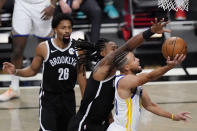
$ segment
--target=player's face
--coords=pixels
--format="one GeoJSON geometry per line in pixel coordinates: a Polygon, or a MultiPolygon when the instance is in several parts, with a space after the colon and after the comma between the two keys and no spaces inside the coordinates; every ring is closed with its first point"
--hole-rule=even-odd
{"type": "Polygon", "coordinates": [[[131,51],[130,54],[129,52],[127,56],[126,56],[128,60],[128,65],[127,63],[128,67],[127,65],[128,70],[129,70],[134,73],[137,74],[135,73],[139,73],[143,70],[142,69],[140,65],[140,60],[134,56],[134,55],[131,51]]]}
{"type": "Polygon", "coordinates": [[[105,44],[105,48],[101,51],[101,55],[105,57],[107,55],[110,53],[112,53],[114,51],[118,48],[117,44],[114,42],[111,41],[105,44]]]}
{"type": "Polygon", "coordinates": [[[72,32],[72,25],[70,21],[68,20],[62,20],[59,24],[55,30],[56,34],[57,34],[57,38],[61,40],[66,44],[69,43],[70,39],[70,36],[72,32]]]}

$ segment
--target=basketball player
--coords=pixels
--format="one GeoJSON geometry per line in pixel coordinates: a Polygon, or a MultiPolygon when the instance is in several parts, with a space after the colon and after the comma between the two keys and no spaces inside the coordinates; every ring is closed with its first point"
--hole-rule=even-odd
{"type": "Polygon", "coordinates": [[[48,130],[53,131],[65,131],[67,127],[67,124],[70,119],[76,112],[75,94],[73,89],[76,83],[76,79],[77,79],[81,89],[82,95],[86,82],[86,78],[83,72],[82,67],[78,68],[78,57],[70,40],[70,34],[71,36],[73,22],[71,16],[64,14],[60,14],[55,16],[52,22],[52,27],[56,35],[56,38],[48,40],[49,41],[42,42],[37,46],[36,50],[36,54],[33,60],[31,65],[27,67],[22,69],[18,69],[12,64],[7,62],[3,63],[3,70],[10,74],[14,74],[18,76],[26,77],[33,76],[37,74],[43,62],[43,79],[41,84],[40,97],[40,114],[39,118],[40,122],[40,131],[44,131],[48,130]]]}
{"type": "Polygon", "coordinates": [[[188,115],[190,113],[188,112],[184,112],[177,114],[172,114],[166,111],[154,103],[153,103],[144,89],[140,86],[148,82],[156,79],[162,75],[182,62],[185,58],[186,57],[182,54],[183,55],[177,55],[172,62],[168,56],[167,65],[159,68],[149,73],[144,73],[137,75],[135,74],[141,72],[140,60],[139,59],[135,57],[133,53],[128,51],[126,51],[122,53],[120,57],[116,59],[117,63],[117,69],[119,69],[121,73],[115,80],[115,108],[114,121],[109,127],[106,131],[137,131],[137,128],[141,111],[142,106],[147,110],[157,115],[164,117],[169,118],[173,120],[180,121],[180,120],[187,121],[188,118],[192,118],[188,115]]]}
{"type": "MultiPolygon", "coordinates": [[[[32,34],[37,37],[39,41],[43,41],[52,37],[52,31],[51,24],[52,16],[54,11],[56,0],[45,0],[15,0],[13,15],[12,22],[12,31],[13,45],[12,49],[13,49],[11,56],[11,63],[14,64],[17,69],[19,69],[22,67],[23,55],[24,49],[29,35],[32,34]]],[[[0,101],[7,101],[13,98],[17,98],[20,96],[19,83],[19,77],[14,75],[12,75],[11,79],[11,83],[10,87],[6,92],[1,95],[0,96],[0,101]]]]}
{"type": "MultiPolygon", "coordinates": [[[[115,91],[114,83],[117,63],[115,63],[116,57],[114,56],[119,56],[122,52],[126,50],[131,51],[141,44],[144,40],[148,39],[155,33],[171,32],[170,31],[162,28],[169,22],[164,22],[164,19],[158,22],[156,18],[155,21],[151,27],[151,28],[137,35],[130,39],[123,45],[117,49],[117,45],[113,42],[109,41],[103,41],[104,45],[100,47],[102,47],[100,51],[100,55],[104,57],[96,66],[87,82],[87,84],[83,98],[78,112],[77,111],[77,115],[72,118],[68,127],[68,131],[105,131],[107,128],[109,123],[108,122],[108,118],[113,107],[113,103],[115,91]]],[[[79,45],[83,46],[83,44],[79,45]]],[[[120,65],[123,63],[119,63],[120,65]]]]}

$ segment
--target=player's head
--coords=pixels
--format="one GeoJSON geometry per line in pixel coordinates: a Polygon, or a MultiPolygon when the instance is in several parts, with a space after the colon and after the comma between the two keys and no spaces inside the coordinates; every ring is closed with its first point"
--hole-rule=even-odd
{"type": "Polygon", "coordinates": [[[115,65],[117,69],[121,71],[123,73],[131,73],[129,72],[136,74],[136,73],[140,73],[142,70],[142,68],[141,68],[139,59],[135,57],[135,56],[132,52],[128,51],[123,51],[120,55],[116,56],[116,58],[114,60],[115,65]]]}
{"type": "Polygon", "coordinates": [[[100,38],[96,44],[98,48],[97,47],[98,55],[102,56],[101,57],[101,58],[105,57],[105,56],[114,51],[118,48],[117,44],[114,42],[107,40],[109,39],[102,38],[101,39],[100,38]]]}
{"type": "Polygon", "coordinates": [[[70,42],[70,36],[72,32],[73,20],[71,16],[67,14],[61,14],[63,13],[59,14],[58,14],[53,18],[52,23],[52,27],[54,31],[56,34],[57,39],[64,40],[62,41],[66,44],[70,42]]]}

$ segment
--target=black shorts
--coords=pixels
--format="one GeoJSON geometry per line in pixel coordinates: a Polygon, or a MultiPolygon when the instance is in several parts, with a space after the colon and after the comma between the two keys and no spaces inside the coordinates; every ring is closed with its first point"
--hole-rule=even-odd
{"type": "MultiPolygon", "coordinates": [[[[85,122],[81,124],[80,131],[106,131],[109,125],[107,122],[102,124],[92,123],[87,123],[85,122]]],[[[68,127],[67,131],[79,131],[79,129],[80,123],[83,118],[79,116],[81,115],[78,114],[74,116],[73,116],[70,121],[68,125],[68,127]]]]}
{"type": "Polygon", "coordinates": [[[76,108],[75,99],[73,100],[72,101],[70,97],[68,101],[65,97],[65,95],[61,95],[44,93],[45,94],[41,96],[40,101],[39,119],[40,123],[40,131],[46,130],[55,131],[67,131],[67,128],[69,120],[76,114],[76,108]]]}

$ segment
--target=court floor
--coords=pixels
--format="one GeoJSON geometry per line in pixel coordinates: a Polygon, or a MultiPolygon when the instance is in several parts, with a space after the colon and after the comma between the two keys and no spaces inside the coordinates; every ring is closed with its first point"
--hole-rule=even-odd
{"type": "MultiPolygon", "coordinates": [[[[142,110],[141,120],[139,126],[139,131],[197,131],[197,94],[196,96],[197,90],[197,81],[183,81],[175,82],[177,81],[169,82],[152,82],[147,84],[143,86],[150,96],[152,100],[158,104],[165,109],[173,113],[177,113],[183,111],[187,111],[191,112],[193,119],[186,123],[182,122],[176,122],[169,119],[159,117],[149,112],[142,110]]],[[[6,102],[0,103],[0,131],[34,131],[38,130],[39,126],[38,111],[38,101],[39,87],[25,87],[21,88],[21,95],[20,99],[14,99],[10,101],[6,102]]],[[[81,97],[80,92],[78,86],[74,89],[76,90],[77,106],[79,106],[81,97]]],[[[8,88],[1,88],[0,93],[1,93],[8,88]]]]}

